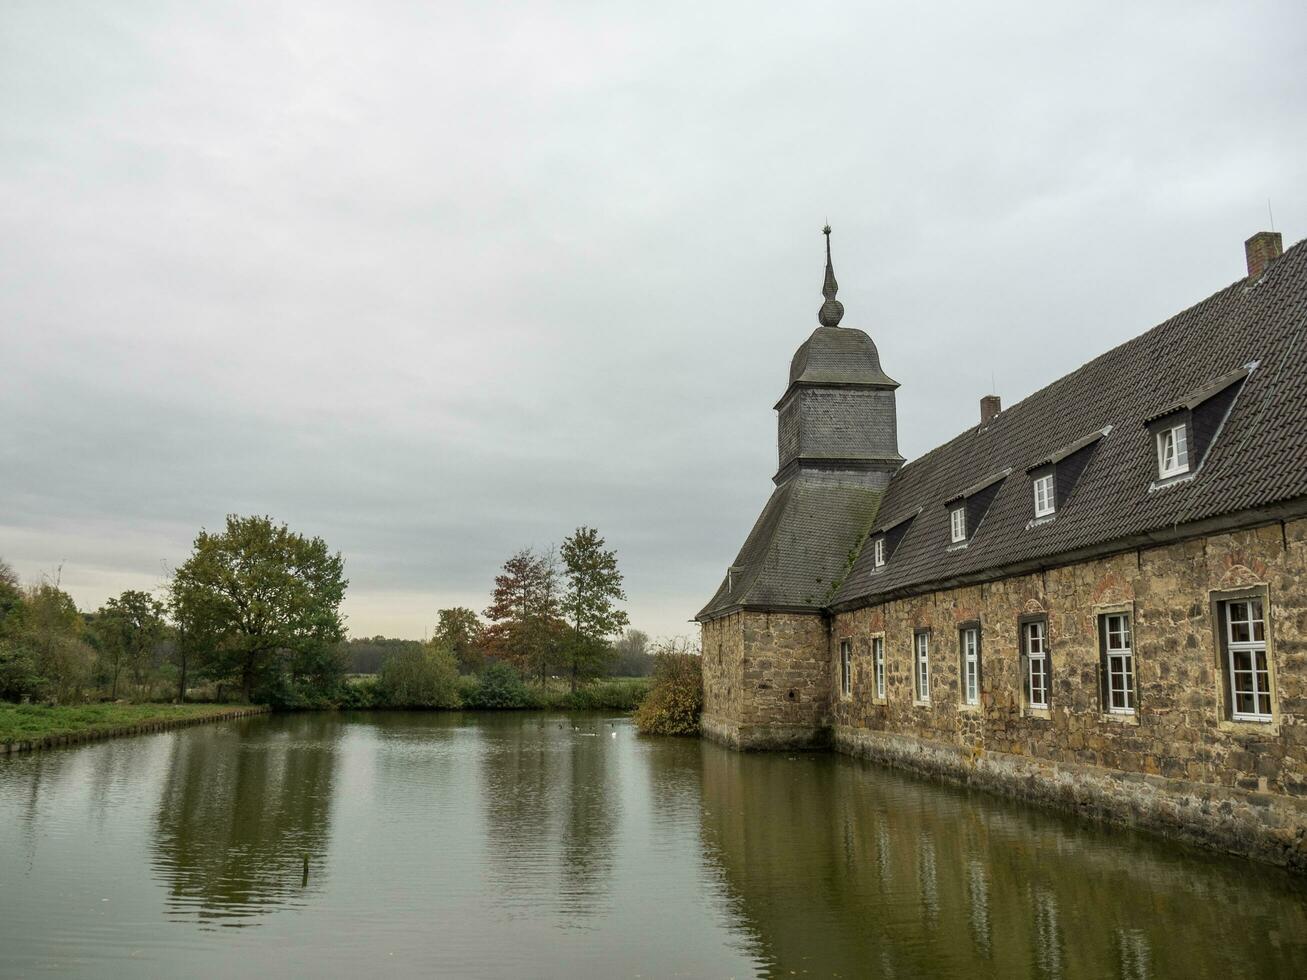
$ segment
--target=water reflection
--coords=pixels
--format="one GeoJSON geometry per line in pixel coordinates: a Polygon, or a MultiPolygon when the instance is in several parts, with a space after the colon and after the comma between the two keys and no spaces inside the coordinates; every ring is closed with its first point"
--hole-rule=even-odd
{"type": "Polygon", "coordinates": [[[298,904],[324,886],[339,724],[319,718],[296,717],[275,729],[265,725],[225,726],[197,729],[172,742],[155,821],[153,872],[167,887],[169,913],[232,926],[281,906],[298,904]]]}
{"type": "Polygon", "coordinates": [[[0,975],[233,976],[262,961],[296,976],[414,975],[603,978],[622,976],[1064,977],[1099,978],[1307,976],[1307,880],[899,775],[838,756],[742,755],[690,740],[640,740],[622,720],[525,714],[279,715],[0,761],[0,975]]]}
{"type": "Polygon", "coordinates": [[[560,720],[556,715],[525,719],[527,728],[492,725],[482,730],[481,783],[490,875],[498,888],[514,899],[510,906],[535,910],[543,902],[575,927],[606,905],[613,873],[614,840],[623,809],[615,771],[619,756],[605,743],[615,731],[610,721],[596,716],[560,720]]]}
{"type": "Polygon", "coordinates": [[[1025,809],[975,793],[943,787],[839,757],[740,755],[704,745],[702,765],[702,830],[706,851],[719,866],[743,930],[757,941],[767,973],[857,976],[1218,977],[1299,975],[1307,952],[1307,895],[1302,882],[1286,874],[1176,848],[1141,835],[1090,826],[1059,815],[1025,809]]]}

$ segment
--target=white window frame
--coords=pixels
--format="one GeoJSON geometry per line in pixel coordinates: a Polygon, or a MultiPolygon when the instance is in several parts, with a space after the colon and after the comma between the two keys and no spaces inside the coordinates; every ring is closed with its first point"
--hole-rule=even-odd
{"type": "Polygon", "coordinates": [[[871,643],[873,667],[875,698],[882,699],[886,698],[886,668],[884,642],[884,636],[877,636],[872,638],[871,643]]]}
{"type": "Polygon", "coordinates": [[[1051,700],[1049,688],[1047,625],[1044,620],[1032,620],[1022,624],[1022,639],[1026,663],[1026,677],[1028,692],[1028,707],[1043,710],[1049,709],[1051,700]],[[1037,689],[1041,695],[1041,700],[1036,699],[1037,689]],[[1038,688],[1035,682],[1038,676],[1038,688]]]}
{"type": "Polygon", "coordinates": [[[1050,472],[1033,480],[1035,512],[1035,517],[1044,517],[1054,514],[1056,510],[1054,479],[1054,474],[1050,472]]]}
{"type": "Polygon", "coordinates": [[[950,510],[950,535],[952,543],[958,543],[965,542],[967,537],[966,518],[966,512],[965,505],[961,505],[950,510]]]}
{"type": "Polygon", "coordinates": [[[1130,614],[1125,612],[1104,614],[1104,659],[1106,672],[1107,712],[1112,714],[1133,715],[1137,712],[1135,689],[1135,667],[1133,659],[1133,632],[1130,614]]]}
{"type": "Polygon", "coordinates": [[[963,701],[968,705],[978,705],[980,701],[979,628],[972,626],[961,629],[960,639],[962,658],[963,701]]]}
{"type": "Polygon", "coordinates": [[[1182,423],[1157,432],[1158,476],[1163,479],[1187,473],[1190,469],[1186,425],[1182,423]]]}
{"type": "Polygon", "coordinates": [[[873,548],[874,556],[874,563],[875,567],[881,567],[885,565],[885,540],[883,536],[876,538],[873,548]]]}
{"type": "Polygon", "coordinates": [[[929,640],[929,631],[914,632],[914,676],[916,702],[920,704],[927,704],[931,703],[930,690],[929,640]]]}
{"type": "Polygon", "coordinates": [[[1264,599],[1260,595],[1223,600],[1225,629],[1226,669],[1230,691],[1231,716],[1234,720],[1267,723],[1274,721],[1269,654],[1264,599]],[[1242,674],[1249,684],[1246,693],[1252,697],[1254,711],[1239,711],[1240,688],[1239,683],[1242,674]],[[1246,639],[1236,639],[1235,623],[1247,626],[1246,639]],[[1236,667],[1236,658],[1239,654],[1248,657],[1248,668],[1236,667]],[[1234,615],[1235,607],[1246,607],[1245,618],[1236,620],[1234,615]],[[1257,624],[1261,625],[1261,640],[1257,639],[1257,624]],[[1266,711],[1260,710],[1264,698],[1266,711]]]}
{"type": "Polygon", "coordinates": [[[851,640],[845,639],[840,641],[840,678],[841,694],[843,698],[850,698],[852,691],[852,645],[851,640]]]}

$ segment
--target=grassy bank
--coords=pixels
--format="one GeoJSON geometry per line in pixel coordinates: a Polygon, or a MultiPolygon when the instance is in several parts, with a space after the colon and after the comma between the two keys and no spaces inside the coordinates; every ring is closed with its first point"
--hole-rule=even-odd
{"type": "Polygon", "coordinates": [[[0,745],[18,742],[37,742],[65,736],[91,735],[133,727],[184,721],[196,721],[249,706],[208,704],[98,704],[63,706],[0,704],[0,745]]]}
{"type": "Polygon", "coordinates": [[[534,685],[529,688],[539,707],[554,710],[606,710],[627,712],[635,710],[649,690],[651,678],[615,678],[594,682],[580,687],[573,693],[565,681],[552,681],[543,691],[534,685]]]}
{"type": "Polygon", "coordinates": [[[391,690],[376,676],[357,676],[350,679],[341,695],[315,703],[287,706],[300,709],[329,708],[360,709],[507,710],[610,711],[628,713],[634,711],[650,690],[651,677],[613,678],[589,682],[572,691],[566,680],[552,678],[544,687],[525,683],[512,671],[497,671],[492,668],[482,675],[448,678],[447,687],[439,685],[422,700],[407,698],[404,693],[391,690]]]}

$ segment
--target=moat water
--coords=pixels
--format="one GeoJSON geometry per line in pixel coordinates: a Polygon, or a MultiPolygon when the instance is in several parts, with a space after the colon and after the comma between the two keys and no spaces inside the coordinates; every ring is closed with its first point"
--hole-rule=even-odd
{"type": "Polygon", "coordinates": [[[0,976],[112,976],[753,977],[1307,977],[1307,882],[1286,873],[897,774],[836,755],[740,755],[700,741],[639,739],[626,720],[601,716],[382,713],[264,717],[0,760],[0,976]]]}

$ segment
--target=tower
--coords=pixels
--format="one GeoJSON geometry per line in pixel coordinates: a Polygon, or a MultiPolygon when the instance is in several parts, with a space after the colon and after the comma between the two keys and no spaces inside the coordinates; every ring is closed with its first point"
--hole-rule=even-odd
{"type": "Polygon", "coordinates": [[[882,372],[877,347],[865,331],[839,326],[845,311],[836,296],[838,289],[831,256],[830,225],[822,229],[826,239],[826,265],[823,291],[824,301],[818,313],[819,326],[797,350],[791,362],[788,388],[774,407],[778,413],[778,469],[773,481],[779,485],[797,476],[852,482],[882,490],[903,461],[897,447],[896,390],[899,384],[882,372]]]}
{"type": "Polygon", "coordinates": [[[817,327],[792,357],[787,388],[778,403],[778,468],[773,480],[776,486],[714,596],[696,618],[701,623],[704,685],[703,732],[738,748],[802,747],[821,744],[828,732],[831,650],[827,605],[874,522],[883,491],[903,461],[897,450],[896,383],[882,371],[876,346],[864,331],[839,326],[845,312],[838,298],[827,225],[825,276],[817,327]]]}

